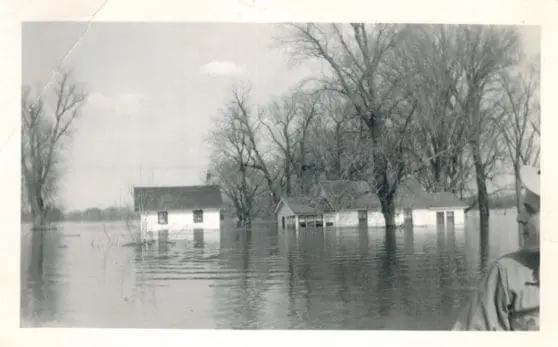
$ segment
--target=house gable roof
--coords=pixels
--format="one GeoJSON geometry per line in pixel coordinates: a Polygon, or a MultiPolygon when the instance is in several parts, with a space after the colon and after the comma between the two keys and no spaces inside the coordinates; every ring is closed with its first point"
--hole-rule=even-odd
{"type": "Polygon", "coordinates": [[[395,204],[401,208],[438,208],[445,207],[449,208],[464,207],[468,206],[467,202],[461,200],[457,198],[450,192],[445,192],[429,193],[424,190],[418,181],[414,179],[406,179],[399,184],[395,204]]]}
{"type": "Polygon", "coordinates": [[[331,181],[320,181],[319,184],[322,194],[327,200],[333,209],[337,210],[366,208],[369,209],[377,208],[380,206],[380,202],[368,183],[364,181],[335,180],[331,181]]]}
{"type": "Polygon", "coordinates": [[[221,208],[223,204],[221,193],[218,186],[210,185],[202,185],[198,186],[188,186],[146,187],[134,187],[134,211],[186,210],[216,208],[221,208]]]}
{"type": "MultiPolygon", "coordinates": [[[[320,181],[319,186],[322,196],[329,202],[329,207],[335,210],[376,209],[381,209],[381,202],[368,183],[364,181],[357,181],[337,180],[335,181],[320,181]]],[[[418,181],[412,178],[406,178],[399,184],[394,201],[397,208],[438,208],[442,207],[455,208],[467,207],[467,203],[454,197],[450,192],[430,193],[426,192],[418,181]]],[[[301,199],[298,204],[304,203],[301,199]]]]}
{"type": "MultiPolygon", "coordinates": [[[[312,214],[335,210],[380,209],[381,205],[380,201],[367,182],[361,181],[354,181],[339,180],[335,181],[319,181],[319,197],[283,197],[276,207],[274,212],[277,213],[282,204],[287,204],[294,214],[312,214]]],[[[464,208],[468,205],[467,202],[457,199],[450,192],[428,193],[423,189],[419,182],[414,179],[407,179],[402,181],[398,187],[395,199],[395,204],[396,208],[428,209],[429,208],[464,208]]]]}

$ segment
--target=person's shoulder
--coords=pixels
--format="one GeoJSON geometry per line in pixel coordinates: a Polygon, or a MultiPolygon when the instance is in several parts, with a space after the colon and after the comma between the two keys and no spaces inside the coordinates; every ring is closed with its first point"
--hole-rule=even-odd
{"type": "Polygon", "coordinates": [[[508,253],[501,256],[494,261],[493,266],[499,269],[503,270],[507,270],[527,267],[531,268],[539,259],[539,254],[529,252],[522,250],[512,252],[508,253]]]}

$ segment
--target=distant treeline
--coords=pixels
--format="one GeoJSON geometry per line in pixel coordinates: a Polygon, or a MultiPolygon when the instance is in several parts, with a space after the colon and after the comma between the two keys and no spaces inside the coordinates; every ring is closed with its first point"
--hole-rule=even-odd
{"type": "MultiPolygon", "coordinates": [[[[72,221],[114,221],[137,220],[139,219],[139,213],[136,212],[129,208],[123,207],[110,207],[105,209],[97,208],[90,208],[83,210],[77,210],[66,212],[64,212],[59,209],[50,209],[47,216],[47,222],[72,221]]],[[[30,213],[22,212],[21,217],[22,222],[32,222],[32,217],[30,213]]],[[[231,218],[233,209],[229,206],[225,206],[224,209],[226,218],[231,218]]]]}
{"type": "MultiPolygon", "coordinates": [[[[56,222],[60,221],[64,219],[64,215],[62,211],[59,209],[54,208],[56,209],[51,209],[47,211],[47,213],[45,221],[48,223],[56,222]]],[[[28,223],[33,222],[32,214],[30,212],[26,212],[22,211],[21,214],[21,221],[25,223],[30,222],[28,223]]]]}
{"type": "MultiPolygon", "coordinates": [[[[65,213],[58,209],[51,209],[47,216],[47,220],[50,222],[65,221],[115,221],[135,219],[139,219],[139,214],[128,208],[122,207],[110,207],[105,209],[97,208],[90,208],[83,210],[70,211],[65,213]]],[[[23,212],[21,216],[23,222],[31,222],[32,220],[31,214],[23,212]]]]}
{"type": "Polygon", "coordinates": [[[64,219],[70,221],[115,221],[122,220],[139,219],[139,214],[135,212],[131,209],[124,207],[110,207],[105,209],[95,208],[91,208],[81,211],[71,211],[65,214],[64,215],[64,219]]]}

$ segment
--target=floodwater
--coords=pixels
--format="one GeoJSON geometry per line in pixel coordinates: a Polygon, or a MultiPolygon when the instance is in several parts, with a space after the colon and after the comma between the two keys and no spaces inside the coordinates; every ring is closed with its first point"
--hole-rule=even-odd
{"type": "Polygon", "coordinates": [[[450,329],[454,319],[469,297],[486,265],[497,257],[518,247],[518,236],[514,212],[492,211],[489,237],[479,236],[477,216],[468,216],[466,228],[398,230],[388,234],[382,229],[349,229],[309,231],[305,233],[279,232],[274,227],[256,226],[251,233],[231,229],[193,241],[187,240],[164,246],[125,247],[131,236],[123,223],[62,223],[58,231],[31,234],[28,226],[22,226],[21,327],[173,328],[280,329],[382,329],[427,330],[450,329]]]}

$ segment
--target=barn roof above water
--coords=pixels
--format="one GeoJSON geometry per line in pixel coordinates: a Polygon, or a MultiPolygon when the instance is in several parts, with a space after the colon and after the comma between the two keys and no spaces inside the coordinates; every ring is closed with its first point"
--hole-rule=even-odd
{"type": "MultiPolygon", "coordinates": [[[[321,181],[318,185],[317,196],[297,197],[285,197],[281,200],[287,204],[292,211],[296,214],[303,214],[320,213],[331,211],[365,209],[369,210],[377,209],[381,209],[381,204],[379,199],[367,182],[361,181],[355,181],[340,180],[336,181],[321,181]]],[[[467,206],[467,203],[456,198],[449,192],[435,193],[427,193],[417,181],[413,179],[407,179],[400,183],[395,199],[396,208],[463,208],[467,206]]]]}
{"type": "Polygon", "coordinates": [[[219,187],[214,185],[201,185],[197,186],[170,186],[134,187],[134,210],[139,211],[183,210],[188,210],[214,208],[221,208],[223,204],[222,197],[219,187]]]}

